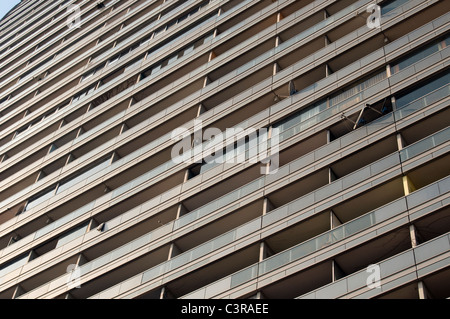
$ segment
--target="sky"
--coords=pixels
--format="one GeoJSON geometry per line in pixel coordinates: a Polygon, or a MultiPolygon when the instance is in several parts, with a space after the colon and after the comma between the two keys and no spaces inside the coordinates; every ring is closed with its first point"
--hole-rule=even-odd
{"type": "Polygon", "coordinates": [[[9,10],[13,8],[16,4],[20,2],[20,0],[0,0],[0,19],[4,17],[5,14],[9,12],[9,10]]]}

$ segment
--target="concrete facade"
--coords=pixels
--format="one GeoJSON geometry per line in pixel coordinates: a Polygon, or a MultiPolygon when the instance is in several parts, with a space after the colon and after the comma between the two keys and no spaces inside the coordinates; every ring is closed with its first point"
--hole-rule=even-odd
{"type": "Polygon", "coordinates": [[[450,297],[449,135],[450,102],[450,14],[447,2],[438,0],[341,0],[183,0],[82,0],[50,1],[24,0],[0,21],[0,299],[170,299],[213,298],[276,299],[383,298],[442,299],[450,297]],[[217,147],[211,143],[210,132],[227,132],[227,128],[255,133],[226,139],[217,147]],[[184,141],[193,155],[178,161],[174,158],[184,141]],[[228,162],[210,160],[222,151],[228,162]]]}

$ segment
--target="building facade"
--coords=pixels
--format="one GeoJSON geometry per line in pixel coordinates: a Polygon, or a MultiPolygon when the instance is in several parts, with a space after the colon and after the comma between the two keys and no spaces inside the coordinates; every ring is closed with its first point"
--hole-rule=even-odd
{"type": "Polygon", "coordinates": [[[23,0],[0,21],[0,298],[5,299],[154,299],[397,298],[450,298],[450,153],[450,97],[450,9],[447,1],[427,0],[59,0],[49,1],[23,0]]]}

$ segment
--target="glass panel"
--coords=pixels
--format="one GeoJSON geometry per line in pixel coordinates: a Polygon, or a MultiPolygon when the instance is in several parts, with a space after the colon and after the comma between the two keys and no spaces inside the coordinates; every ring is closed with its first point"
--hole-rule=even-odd
{"type": "Polygon", "coordinates": [[[15,260],[8,262],[10,263],[5,264],[0,267],[0,278],[7,274],[8,273],[20,267],[21,267],[27,263],[29,256],[28,258],[28,253],[24,255],[15,259],[15,260]]]}
{"type": "Polygon", "coordinates": [[[47,200],[54,196],[55,186],[54,186],[48,190],[44,193],[35,197],[36,198],[30,199],[25,208],[24,211],[26,211],[33,208],[47,200]]]}
{"type": "Polygon", "coordinates": [[[388,1],[385,3],[381,5],[381,14],[383,15],[399,7],[409,1],[407,0],[395,0],[391,1],[388,1]]]}
{"type": "Polygon", "coordinates": [[[80,236],[86,233],[86,232],[88,225],[89,224],[85,224],[61,236],[57,243],[56,248],[57,248],[80,236]]]}
{"type": "Polygon", "coordinates": [[[362,216],[345,225],[344,224],[345,234],[347,237],[356,233],[373,225],[372,219],[372,214],[369,214],[362,216]]]}
{"type": "Polygon", "coordinates": [[[421,48],[420,50],[415,52],[407,57],[403,59],[399,62],[391,67],[391,72],[392,74],[396,73],[405,68],[429,56],[434,53],[439,51],[439,43],[435,43],[425,48],[421,48]]]}
{"type": "Polygon", "coordinates": [[[280,253],[273,257],[267,259],[263,262],[260,263],[259,269],[259,273],[260,275],[273,270],[280,267],[285,264],[289,263],[291,260],[290,250],[288,250],[280,253]]]}
{"type": "Polygon", "coordinates": [[[60,184],[56,193],[60,193],[66,190],[76,184],[86,179],[96,173],[99,172],[109,166],[110,159],[108,157],[108,159],[82,173],[80,175],[73,177],[67,181],[64,182],[60,184]]]}
{"type": "Polygon", "coordinates": [[[257,275],[258,270],[258,266],[256,265],[251,267],[250,267],[236,273],[231,276],[231,288],[232,288],[252,279],[256,277],[257,275]]]}
{"type": "Polygon", "coordinates": [[[447,85],[425,96],[420,99],[414,101],[407,104],[400,109],[395,112],[397,118],[400,119],[409,115],[425,107],[430,104],[432,104],[450,95],[450,85],[447,85]]]}
{"type": "Polygon", "coordinates": [[[417,142],[405,148],[400,151],[400,157],[402,161],[404,161],[430,149],[439,144],[448,141],[450,136],[450,128],[448,128],[435,134],[417,142]]]}
{"type": "Polygon", "coordinates": [[[423,85],[417,88],[412,91],[401,96],[396,99],[396,107],[399,109],[405,106],[413,101],[418,99],[439,88],[449,85],[450,81],[450,72],[448,72],[435,79],[427,82],[423,85]]]}

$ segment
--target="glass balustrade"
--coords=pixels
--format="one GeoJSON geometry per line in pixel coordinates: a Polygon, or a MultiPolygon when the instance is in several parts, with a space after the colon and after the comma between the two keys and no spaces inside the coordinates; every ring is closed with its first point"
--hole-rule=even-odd
{"type": "MultiPolygon", "coordinates": [[[[284,131],[280,132],[280,142],[302,131],[320,121],[325,119],[333,114],[337,113],[348,106],[358,102],[361,98],[363,92],[361,92],[333,106],[338,110],[328,109],[322,112],[316,114],[311,118],[305,115],[299,117],[300,120],[307,118],[306,120],[296,125],[287,125],[288,129],[284,131]]],[[[449,95],[450,86],[446,86],[426,96],[422,99],[418,99],[406,105],[401,109],[396,111],[396,117],[401,118],[424,107],[426,105],[432,102],[449,95]],[[424,103],[425,100],[429,102],[424,103]]],[[[119,196],[136,185],[142,183],[175,166],[173,160],[159,166],[153,170],[122,186],[114,190],[113,198],[119,196]]],[[[140,149],[132,153],[128,156],[118,161],[116,165],[121,165],[122,161],[129,160],[140,155],[147,150],[149,150],[171,139],[169,132],[140,149]]],[[[175,225],[184,225],[188,223],[188,220],[195,220],[199,216],[203,216],[207,214],[208,209],[202,208],[196,212],[185,216],[183,220],[177,221],[175,225]]],[[[52,223],[36,233],[42,234],[48,232],[53,228],[52,223]]],[[[67,222],[70,220],[69,216],[78,216],[77,211],[84,211],[81,209],[67,215],[61,219],[61,222],[67,218],[67,222]]],[[[108,121],[99,125],[97,129],[102,129],[106,124],[112,121],[108,121]]],[[[250,119],[235,126],[237,129],[252,119],[250,119]]],[[[119,118],[124,114],[120,113],[112,119],[119,118]]],[[[255,185],[261,183],[261,179],[254,181],[255,185]]],[[[381,79],[380,73],[373,78],[381,79]]],[[[314,111],[308,114],[313,114],[317,111],[314,111]]],[[[21,242],[18,241],[14,246],[21,242]]],[[[84,137],[80,135],[79,139],[84,137]]],[[[91,202],[89,206],[94,205],[91,202]]],[[[217,205],[211,203],[211,206],[217,205]]],[[[29,236],[35,236],[34,233],[29,236]]],[[[286,103],[282,101],[278,103],[286,103]]],[[[323,104],[319,108],[323,108],[323,104]]],[[[93,133],[97,130],[93,129],[93,133]]],[[[290,122],[295,124],[295,121],[290,122]]],[[[113,168],[114,162],[111,169],[113,168]]]]}
{"type": "MultiPolygon", "coordinates": [[[[302,243],[243,270],[231,276],[232,287],[280,267],[286,264],[299,259],[381,222],[389,219],[403,212],[406,208],[405,201],[401,198],[373,211],[302,243]]],[[[194,211],[153,231],[142,236],[133,241],[114,250],[109,253],[81,266],[82,274],[86,273],[126,254],[150,243],[153,238],[160,238],[164,235],[172,232],[185,224],[216,210],[224,205],[238,200],[240,195],[247,195],[265,183],[258,184],[254,181],[235,191],[223,196],[214,202],[209,203],[194,211]]],[[[239,238],[259,229],[262,221],[258,218],[175,257],[144,272],[142,282],[148,281],[157,276],[172,270],[224,246],[239,238]]],[[[447,178],[410,194],[407,198],[420,196],[422,200],[428,201],[449,190],[444,185],[450,178],[447,178]],[[442,184],[442,187],[434,187],[435,184],[442,184]]],[[[287,204],[294,212],[303,208],[293,205],[294,202],[301,203],[301,198],[287,204]]],[[[285,207],[279,207],[267,214],[274,214],[285,209],[285,207]]],[[[439,132],[434,135],[438,138],[443,133],[439,132]]],[[[371,165],[377,165],[381,160],[371,165]]],[[[429,144],[431,148],[435,144],[429,144]]]]}
{"type": "MultiPolygon", "coordinates": [[[[392,275],[396,274],[407,267],[416,267],[415,262],[419,263],[423,261],[440,255],[446,252],[448,248],[449,232],[436,238],[421,244],[416,247],[400,253],[387,259],[381,261],[377,264],[382,271],[383,275],[383,280],[392,275]]],[[[334,299],[342,297],[349,293],[361,288],[367,287],[367,282],[368,274],[367,269],[365,269],[351,274],[334,282],[312,291],[298,297],[298,299],[308,299],[315,298],[326,299],[330,298],[334,299]]],[[[367,292],[363,292],[356,298],[370,298],[385,290],[382,289],[376,290],[371,289],[367,292]],[[368,297],[367,293],[372,294],[368,297]]],[[[399,278],[395,279],[398,283],[399,278]]],[[[439,267],[437,263],[436,267],[439,267]]]]}
{"type": "Polygon", "coordinates": [[[450,139],[450,128],[447,128],[434,134],[415,143],[405,148],[400,151],[400,155],[401,161],[406,161],[422,153],[431,149],[436,146],[449,141],[450,139]]]}
{"type": "MultiPolygon", "coordinates": [[[[64,221],[68,222],[77,216],[81,215],[89,209],[92,208],[94,203],[91,203],[78,210],[58,220],[31,235],[39,237],[57,228],[56,225],[61,225],[64,221]]],[[[175,222],[175,228],[181,227],[198,218],[207,215],[209,211],[213,211],[218,208],[217,203],[209,203],[209,208],[203,207],[184,216],[175,222]]],[[[244,187],[243,190],[247,189],[248,192],[253,189],[257,189],[263,185],[263,179],[261,178],[249,184],[244,187]]],[[[230,201],[226,201],[222,198],[221,200],[224,202],[231,202],[238,199],[240,195],[237,193],[245,194],[245,191],[238,190],[236,195],[228,194],[230,201]]],[[[159,167],[156,171],[161,172],[168,168],[169,162],[159,167]]],[[[158,140],[159,141],[166,140],[169,134],[167,134],[158,140]]],[[[146,178],[139,177],[140,180],[144,181],[146,178]]],[[[118,196],[122,193],[117,191],[116,196],[118,196]]],[[[343,101],[339,103],[344,103],[347,101],[343,101]]],[[[132,182],[136,184],[136,181],[132,181],[132,182]]],[[[354,97],[351,98],[353,102],[354,97]]],[[[150,173],[148,176],[152,176],[150,173]]],[[[126,188],[130,187],[130,184],[126,188]]],[[[141,151],[139,149],[139,154],[141,151]]],[[[13,244],[14,246],[17,244],[13,244]]]]}
{"type": "MultiPolygon", "coordinates": [[[[355,234],[368,228],[391,218],[403,212],[403,209],[391,209],[387,210],[383,207],[364,215],[314,238],[300,244],[267,259],[255,265],[236,273],[231,276],[231,288],[269,272],[308,255],[330,245],[355,234]],[[256,272],[256,267],[258,267],[256,272]]],[[[399,199],[392,204],[388,204],[390,208],[397,206],[405,209],[405,206],[400,205],[394,205],[398,202],[405,200],[399,199]]],[[[432,193],[427,200],[430,200],[436,196],[441,195],[432,193]]],[[[416,192],[426,193],[428,189],[423,189],[416,192]]]]}

